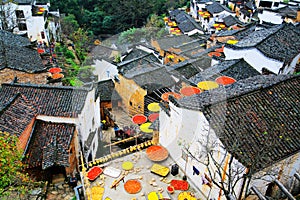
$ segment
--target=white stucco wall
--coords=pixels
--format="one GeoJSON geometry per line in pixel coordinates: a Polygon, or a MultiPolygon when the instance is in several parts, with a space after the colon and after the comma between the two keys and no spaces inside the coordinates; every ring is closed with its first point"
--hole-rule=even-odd
{"type": "Polygon", "coordinates": [[[257,71],[261,73],[262,72],[262,68],[265,68],[277,74],[282,66],[283,66],[283,62],[277,61],[273,59],[271,59],[263,55],[260,51],[255,48],[240,49],[238,50],[232,49],[225,46],[224,49],[225,59],[228,60],[244,58],[244,60],[257,70],[257,71]]]}
{"type": "MultiPolygon", "coordinates": [[[[45,41],[48,45],[48,39],[46,33],[46,31],[44,27],[45,23],[44,16],[32,16],[31,7],[31,5],[20,5],[16,8],[19,10],[23,10],[25,16],[27,28],[27,33],[29,38],[32,36],[31,40],[34,41],[40,41],[44,42],[45,41]],[[41,31],[45,33],[45,38],[43,39],[41,35],[41,31]]],[[[42,6],[45,8],[48,10],[48,7],[46,6],[42,6]]]]}
{"type": "Polygon", "coordinates": [[[91,66],[95,67],[95,69],[93,73],[98,76],[98,81],[102,81],[106,80],[113,79],[115,75],[119,75],[118,74],[117,66],[114,65],[105,60],[96,60],[94,65],[91,66]]]}
{"type": "Polygon", "coordinates": [[[99,133],[101,120],[100,117],[100,108],[99,97],[95,102],[94,99],[95,92],[93,88],[88,94],[86,100],[86,102],[82,111],[78,118],[79,118],[79,128],[78,126],[79,133],[79,137],[81,141],[85,143],[90,133],[91,132],[96,131],[96,133],[90,146],[88,146],[89,148],[89,153],[93,154],[92,155],[92,158],[95,158],[97,149],[98,149],[99,133]]]}
{"type": "MultiPolygon", "coordinates": [[[[190,110],[179,108],[170,103],[171,113],[170,117],[163,111],[160,112],[160,124],[159,143],[168,149],[170,155],[180,167],[181,169],[185,170],[187,176],[193,185],[198,189],[197,198],[204,199],[218,199],[220,189],[214,186],[211,188],[207,185],[203,183],[203,178],[205,174],[209,176],[208,168],[205,164],[206,158],[206,147],[211,147],[215,149],[214,158],[220,161],[221,166],[225,167],[225,161],[221,162],[222,159],[230,156],[223,148],[221,143],[215,134],[213,130],[209,128],[208,122],[202,112],[198,111],[190,110]],[[194,157],[188,156],[184,160],[185,153],[183,153],[184,145],[194,157]],[[199,175],[193,173],[193,166],[199,170],[199,175]]],[[[216,165],[210,165],[210,172],[216,172],[216,165]]],[[[213,180],[221,180],[218,174],[213,174],[213,180]]],[[[236,191],[238,194],[241,184],[237,184],[236,191]]],[[[240,167],[242,166],[237,161],[233,161],[238,165],[234,165],[240,167]]],[[[223,195],[220,199],[226,199],[223,195]]]]}
{"type": "Polygon", "coordinates": [[[276,13],[271,11],[263,10],[263,13],[258,13],[258,19],[259,17],[260,24],[264,22],[266,22],[276,24],[282,24],[283,20],[281,16],[276,13]]]}
{"type": "Polygon", "coordinates": [[[294,72],[296,65],[300,60],[300,54],[298,54],[292,61],[289,65],[288,67],[287,65],[283,71],[283,74],[289,74],[294,72]]]}

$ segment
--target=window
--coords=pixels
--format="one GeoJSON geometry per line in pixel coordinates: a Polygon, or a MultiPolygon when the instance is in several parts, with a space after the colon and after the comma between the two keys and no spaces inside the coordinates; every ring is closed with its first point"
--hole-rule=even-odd
{"type": "Polygon", "coordinates": [[[15,13],[17,18],[25,18],[24,11],[22,10],[16,10],[15,13]]]}
{"type": "Polygon", "coordinates": [[[18,25],[19,31],[26,31],[27,29],[26,23],[19,23],[18,25]]]}
{"type": "Polygon", "coordinates": [[[279,2],[274,2],[274,7],[278,7],[279,6],[279,2]]]}
{"type": "Polygon", "coordinates": [[[43,30],[41,33],[42,40],[43,39],[45,39],[45,34],[43,30]]]}
{"type": "Polygon", "coordinates": [[[134,104],[130,101],[129,103],[131,107],[133,105],[134,104]]]}

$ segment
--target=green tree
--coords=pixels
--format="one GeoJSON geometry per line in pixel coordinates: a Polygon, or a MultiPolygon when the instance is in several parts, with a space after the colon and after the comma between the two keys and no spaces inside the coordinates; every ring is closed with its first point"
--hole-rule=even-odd
{"type": "Polygon", "coordinates": [[[69,35],[76,31],[79,27],[79,25],[76,19],[74,14],[69,14],[68,16],[62,17],[61,25],[62,29],[62,31],[65,35],[69,35]]]}
{"type": "Polygon", "coordinates": [[[19,140],[16,136],[13,136],[6,132],[0,132],[0,187],[0,197],[9,195],[11,191],[15,191],[24,192],[24,185],[28,185],[29,181],[28,177],[24,171],[25,167],[22,162],[22,151],[18,148],[18,144],[19,140]]]}

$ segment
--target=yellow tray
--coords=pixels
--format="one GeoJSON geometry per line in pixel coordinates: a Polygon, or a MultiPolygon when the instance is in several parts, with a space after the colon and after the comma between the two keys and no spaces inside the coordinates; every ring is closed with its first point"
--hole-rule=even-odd
{"type": "Polygon", "coordinates": [[[160,176],[163,176],[164,177],[168,175],[170,171],[168,167],[161,165],[157,164],[153,164],[150,170],[151,172],[156,174],[160,176]]]}

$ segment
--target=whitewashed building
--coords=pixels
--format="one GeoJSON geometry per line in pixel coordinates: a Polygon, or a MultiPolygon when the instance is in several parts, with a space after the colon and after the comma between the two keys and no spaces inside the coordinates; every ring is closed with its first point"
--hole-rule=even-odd
{"type": "Polygon", "coordinates": [[[48,44],[52,41],[60,40],[59,39],[60,24],[58,19],[59,17],[59,11],[53,12],[49,11],[50,7],[50,3],[39,3],[38,1],[24,0],[17,0],[17,1],[5,3],[5,4],[0,6],[2,13],[0,16],[0,28],[2,29],[11,31],[16,34],[28,37],[32,42],[35,41],[48,44]]]}
{"type": "Polygon", "coordinates": [[[299,76],[285,75],[257,76],[242,80],[226,87],[206,91],[199,94],[177,100],[170,97],[169,109],[163,109],[160,114],[159,121],[160,126],[159,143],[168,149],[170,155],[185,172],[188,178],[199,190],[203,196],[196,198],[205,199],[237,199],[244,196],[247,184],[254,186],[263,194],[267,194],[267,190],[273,190],[267,185],[275,180],[279,180],[291,191],[296,185],[293,177],[299,168],[299,138],[298,119],[300,106],[296,101],[299,88],[299,76]],[[217,184],[225,189],[221,190],[217,184]],[[246,177],[252,176],[251,180],[246,177]],[[223,193],[226,189],[228,194],[223,193]]]}
{"type": "Polygon", "coordinates": [[[299,63],[300,54],[299,51],[299,38],[298,26],[290,24],[281,24],[283,25],[278,25],[271,28],[267,28],[256,31],[239,41],[233,45],[226,44],[224,48],[224,53],[227,60],[243,58],[247,62],[257,70],[257,71],[262,72],[263,67],[264,68],[276,74],[284,74],[293,73],[295,69],[297,63],[299,63]]]}

